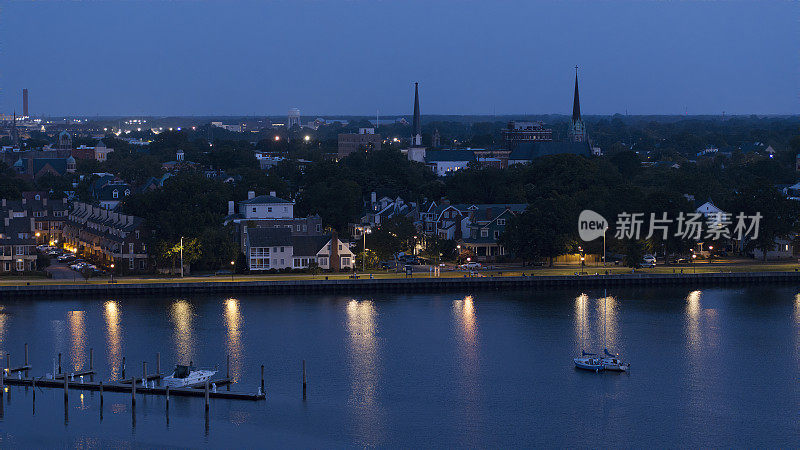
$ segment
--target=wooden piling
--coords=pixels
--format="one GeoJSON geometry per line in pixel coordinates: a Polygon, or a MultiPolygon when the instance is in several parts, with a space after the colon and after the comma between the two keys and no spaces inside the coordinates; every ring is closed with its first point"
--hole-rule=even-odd
{"type": "Polygon", "coordinates": [[[10,373],[10,367],[11,369],[10,362],[10,353],[6,353],[6,361],[7,365],[6,372],[9,373],[10,373]]]}
{"type": "Polygon", "coordinates": [[[61,353],[59,353],[58,356],[58,374],[60,374],[62,373],[61,362],[61,353]]]}
{"type": "Polygon", "coordinates": [[[126,376],[126,359],[123,355],[122,360],[122,366],[121,370],[122,378],[124,379],[126,376]]]}
{"type": "Polygon", "coordinates": [[[157,352],[156,355],[156,374],[161,374],[161,365],[160,352],[157,352]]]}
{"type": "Polygon", "coordinates": [[[306,397],[307,380],[306,373],[306,367],[305,360],[303,360],[302,363],[302,392],[303,398],[305,401],[306,397]]]}
{"type": "Polygon", "coordinates": [[[64,399],[66,403],[68,399],[68,382],[69,382],[68,378],[65,373],[64,380],[64,399]]]}
{"type": "Polygon", "coordinates": [[[142,363],[142,381],[146,388],[147,376],[147,364],[144,360],[142,363]]]}
{"type": "Polygon", "coordinates": [[[100,404],[102,408],[104,402],[103,393],[103,383],[101,380],[99,383],[99,388],[100,404]]]}
{"type": "Polygon", "coordinates": [[[262,363],[261,368],[261,394],[265,394],[264,374],[264,366],[262,363]]]}
{"type": "Polygon", "coordinates": [[[170,387],[168,384],[166,387],[165,398],[166,396],[166,407],[167,411],[169,409],[170,393],[170,387]]]}
{"type": "Polygon", "coordinates": [[[89,370],[93,370],[93,348],[90,348],[89,351],[89,370]]]}
{"type": "Polygon", "coordinates": [[[133,379],[131,385],[131,396],[132,404],[135,405],[136,400],[135,396],[136,392],[136,384],[135,379],[133,379]]]}
{"type": "MultiPolygon", "coordinates": [[[[227,364],[226,375],[226,379],[230,380],[230,354],[228,354],[227,357],[227,364]]],[[[227,388],[228,391],[230,391],[230,383],[228,383],[226,388],[227,388]]]]}
{"type": "Polygon", "coordinates": [[[24,345],[24,365],[27,366],[29,365],[28,350],[28,345],[26,342],[24,345]]]}
{"type": "Polygon", "coordinates": [[[208,411],[209,409],[209,384],[208,380],[206,380],[204,385],[205,405],[205,410],[208,411]]]}

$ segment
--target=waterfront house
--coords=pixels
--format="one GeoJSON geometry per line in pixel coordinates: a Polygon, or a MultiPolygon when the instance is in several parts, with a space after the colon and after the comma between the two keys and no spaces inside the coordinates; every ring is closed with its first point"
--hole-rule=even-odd
{"type": "Polygon", "coordinates": [[[311,263],[316,263],[322,269],[335,271],[352,268],[354,263],[354,256],[348,245],[332,235],[293,235],[290,229],[283,227],[270,227],[268,228],[247,228],[245,236],[245,248],[244,252],[247,258],[249,270],[254,272],[271,270],[300,269],[308,268],[311,263]]]}

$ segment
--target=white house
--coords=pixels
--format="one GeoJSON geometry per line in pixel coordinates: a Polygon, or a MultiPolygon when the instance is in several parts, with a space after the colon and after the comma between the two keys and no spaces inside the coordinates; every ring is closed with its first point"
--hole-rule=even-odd
{"type": "Polygon", "coordinates": [[[338,258],[338,269],[351,269],[354,264],[354,255],[347,244],[337,238],[334,243],[331,236],[314,236],[292,235],[292,230],[284,227],[271,227],[269,228],[254,228],[246,229],[246,246],[245,250],[248,262],[248,268],[252,271],[264,271],[272,269],[299,269],[308,268],[311,263],[315,263],[322,269],[336,269],[336,263],[330,260],[334,257],[338,258]]]}
{"type": "Polygon", "coordinates": [[[286,200],[277,197],[275,191],[270,192],[270,194],[256,197],[254,191],[249,191],[247,200],[239,202],[239,212],[245,220],[260,219],[288,219],[293,218],[293,213],[294,201],[286,200]]]}
{"type": "Polygon", "coordinates": [[[794,249],[791,240],[779,238],[776,238],[772,249],[767,251],[765,259],[764,254],[760,249],[753,249],[753,256],[755,259],[778,260],[792,259],[794,255],[794,249]]]}

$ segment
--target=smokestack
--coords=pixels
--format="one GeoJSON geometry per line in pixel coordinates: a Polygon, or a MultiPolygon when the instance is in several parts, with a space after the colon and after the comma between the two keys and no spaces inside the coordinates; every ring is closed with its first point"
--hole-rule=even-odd
{"type": "Polygon", "coordinates": [[[234,201],[228,201],[228,215],[233,215],[234,213],[235,208],[234,205],[234,201]]]}
{"type": "Polygon", "coordinates": [[[251,199],[255,198],[255,192],[253,191],[248,191],[248,200],[251,199]]]}
{"type": "Polygon", "coordinates": [[[28,103],[28,89],[24,87],[23,92],[23,114],[26,118],[27,117],[29,116],[28,103]]]}

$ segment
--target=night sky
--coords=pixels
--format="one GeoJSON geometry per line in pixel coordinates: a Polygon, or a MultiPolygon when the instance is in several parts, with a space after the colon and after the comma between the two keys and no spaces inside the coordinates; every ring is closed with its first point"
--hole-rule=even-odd
{"type": "Polygon", "coordinates": [[[415,1],[267,0],[263,1],[129,1],[0,2],[0,112],[22,109],[21,89],[30,89],[31,114],[134,115],[284,115],[289,107],[299,107],[304,115],[363,114],[411,114],[414,81],[419,81],[422,114],[515,114],[570,113],[575,65],[579,65],[583,114],[746,114],[799,114],[800,1],[644,1],[640,2],[516,1],[415,1]]]}

